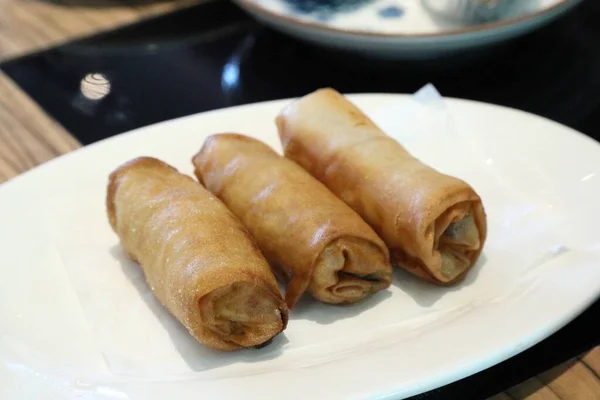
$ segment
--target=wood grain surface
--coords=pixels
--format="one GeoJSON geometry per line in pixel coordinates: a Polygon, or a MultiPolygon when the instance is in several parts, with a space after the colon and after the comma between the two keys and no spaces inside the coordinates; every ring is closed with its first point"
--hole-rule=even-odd
{"type": "Polygon", "coordinates": [[[0,72],[0,183],[51,159],[80,147],[79,143],[56,122],[51,118],[34,102],[9,78],[4,74],[0,72]]]}
{"type": "MultiPolygon", "coordinates": [[[[152,1],[86,0],[0,0],[0,60],[24,54],[76,38],[112,28],[154,15],[166,12],[205,0],[177,0],[157,2],[152,1]]],[[[80,144],[61,126],[49,116],[35,103],[9,78],[0,71],[0,184],[51,159],[79,148],[80,144]]],[[[573,359],[491,398],[490,400],[600,400],[600,346],[583,355],[573,359]]]]}
{"type": "Polygon", "coordinates": [[[159,1],[145,0],[0,0],[0,61],[4,60],[70,40],[107,30],[159,14],[194,4],[201,0],[165,0],[159,1]]]}

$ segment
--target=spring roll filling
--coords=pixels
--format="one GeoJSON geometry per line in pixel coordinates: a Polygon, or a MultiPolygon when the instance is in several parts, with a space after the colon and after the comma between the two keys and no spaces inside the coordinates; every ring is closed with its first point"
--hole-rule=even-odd
{"type": "Polygon", "coordinates": [[[282,320],[282,314],[276,299],[259,286],[244,282],[237,282],[222,288],[218,289],[201,299],[199,303],[204,323],[206,328],[226,341],[245,347],[261,345],[271,339],[273,330],[281,330],[284,324],[282,320]]]}
{"type": "Polygon", "coordinates": [[[329,244],[321,253],[317,259],[313,276],[310,287],[311,291],[316,298],[336,304],[345,304],[357,302],[374,293],[389,286],[392,276],[384,269],[379,269],[380,265],[386,265],[385,255],[375,246],[369,242],[354,238],[340,238],[329,244]]]}
{"type": "Polygon", "coordinates": [[[443,232],[439,239],[437,248],[441,256],[441,274],[450,281],[460,275],[470,264],[471,255],[480,248],[479,232],[473,216],[468,213],[461,218],[450,223],[443,232]]]}

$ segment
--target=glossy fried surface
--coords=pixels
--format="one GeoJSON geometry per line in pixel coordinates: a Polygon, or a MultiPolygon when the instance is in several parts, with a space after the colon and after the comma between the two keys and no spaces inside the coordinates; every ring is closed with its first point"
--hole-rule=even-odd
{"type": "Polygon", "coordinates": [[[467,183],[457,178],[440,173],[412,156],[396,141],[386,135],[358,108],[335,90],[321,89],[292,103],[279,114],[276,120],[285,156],[299,164],[363,217],[385,241],[390,250],[392,262],[413,273],[434,283],[447,284],[460,280],[475,263],[481,253],[487,233],[486,218],[480,197],[467,183]]]}
{"type": "Polygon", "coordinates": [[[370,294],[388,287],[391,282],[391,269],[388,252],[384,243],[357,214],[299,166],[279,155],[260,141],[239,134],[222,134],[210,136],[193,160],[199,180],[226,204],[248,229],[269,261],[287,283],[286,301],[291,308],[306,290],[323,302],[338,304],[356,303],[370,294]]]}
{"type": "Polygon", "coordinates": [[[156,159],[144,157],[133,160],[122,166],[110,175],[107,197],[107,211],[111,226],[118,235],[127,254],[141,265],[148,284],[157,298],[188,330],[200,342],[217,350],[232,350],[260,345],[284,330],[287,322],[287,310],[276,281],[266,261],[236,217],[216,198],[191,178],[181,174],[168,165],[156,159]]]}

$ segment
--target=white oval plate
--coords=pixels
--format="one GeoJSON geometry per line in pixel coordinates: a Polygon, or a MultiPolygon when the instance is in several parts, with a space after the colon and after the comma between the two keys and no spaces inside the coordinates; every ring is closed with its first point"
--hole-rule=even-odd
{"type": "MultiPolygon", "coordinates": [[[[144,283],[139,267],[127,260],[107,222],[104,208],[105,186],[108,174],[122,162],[141,155],[156,156],[191,174],[190,159],[209,134],[222,131],[243,131],[279,148],[273,118],[288,101],[278,101],[215,111],[158,124],[94,144],[45,164],[0,186],[0,394],[9,399],[183,399],[331,399],[400,398],[432,389],[474,373],[521,352],[559,329],[592,303],[600,292],[600,213],[599,145],[595,141],[559,124],[520,111],[451,98],[446,102],[456,131],[446,138],[424,137],[425,141],[408,140],[407,147],[424,161],[467,180],[480,192],[489,215],[489,237],[482,259],[463,284],[447,289],[431,286],[398,271],[391,289],[353,307],[326,306],[306,299],[292,314],[288,329],[265,349],[220,354],[198,345],[156,301],[144,283]]],[[[409,96],[389,95],[357,95],[350,98],[369,113],[409,96]]],[[[394,120],[387,128],[394,131],[403,124],[394,120]]]]}
{"type": "MultiPolygon", "coordinates": [[[[312,0],[233,0],[252,15],[269,26],[296,37],[323,45],[345,49],[387,58],[428,58],[451,52],[493,44],[527,33],[549,22],[579,3],[582,0],[517,0],[501,20],[476,25],[442,17],[434,12],[421,0],[376,0],[370,1],[312,0]],[[334,6],[350,2],[350,6],[334,6]],[[293,7],[293,3],[305,5],[293,7]]],[[[450,0],[427,0],[433,2],[444,3],[450,0]]]]}

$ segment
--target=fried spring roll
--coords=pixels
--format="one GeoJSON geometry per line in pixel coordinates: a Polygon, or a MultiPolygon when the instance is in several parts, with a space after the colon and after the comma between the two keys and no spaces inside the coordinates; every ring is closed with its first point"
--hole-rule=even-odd
{"type": "Polygon", "coordinates": [[[388,251],[384,243],[359,216],[299,166],[279,155],[262,142],[238,134],[222,134],[209,137],[200,151],[193,159],[198,179],[225,203],[250,231],[259,247],[276,271],[288,284],[285,297],[289,308],[293,308],[300,296],[307,290],[316,298],[326,303],[347,304],[358,302],[370,294],[390,286],[392,274],[388,251]]]}
{"type": "Polygon", "coordinates": [[[286,157],[296,162],[324,184],[366,220],[385,241],[390,250],[392,263],[436,284],[448,284],[459,281],[476,262],[483,248],[487,232],[485,212],[479,195],[464,181],[441,173],[415,159],[396,141],[386,135],[360,110],[339,93],[331,89],[321,89],[292,103],[277,116],[276,122],[286,157]]]}
{"type": "Polygon", "coordinates": [[[168,165],[156,159],[143,157],[133,160],[117,169],[110,176],[107,194],[107,210],[110,224],[119,237],[126,253],[141,265],[148,284],[157,298],[187,329],[200,342],[217,350],[234,350],[263,344],[285,329],[288,317],[288,312],[277,283],[266,261],[237,218],[216,198],[191,178],[181,174],[168,165]]]}

